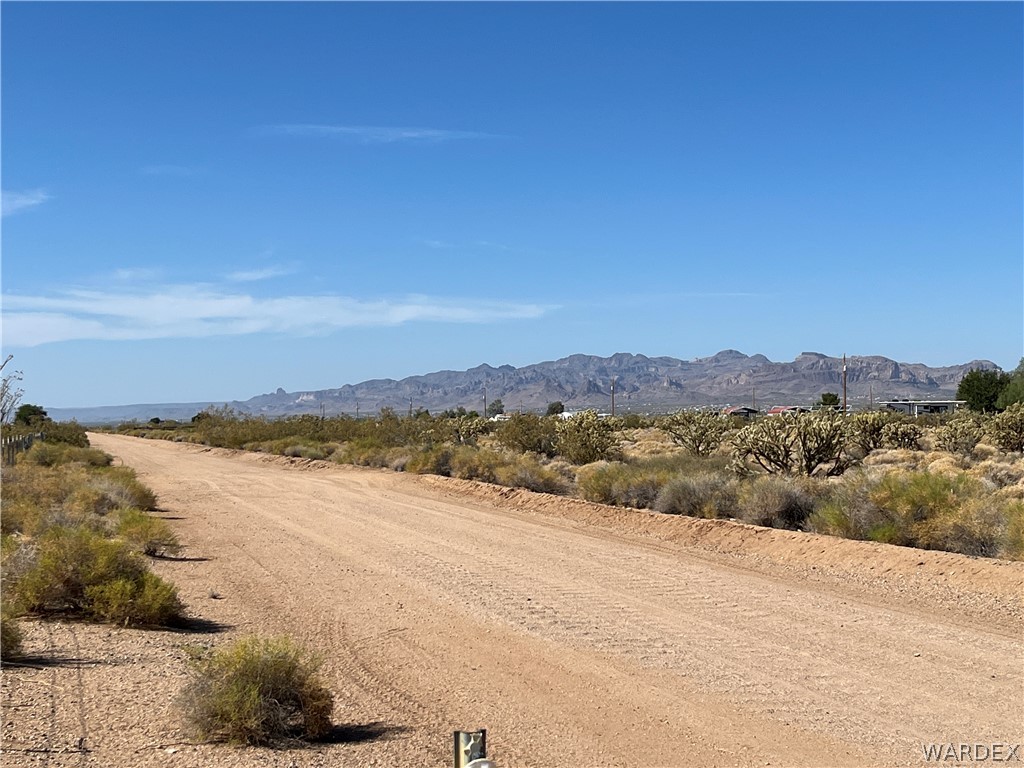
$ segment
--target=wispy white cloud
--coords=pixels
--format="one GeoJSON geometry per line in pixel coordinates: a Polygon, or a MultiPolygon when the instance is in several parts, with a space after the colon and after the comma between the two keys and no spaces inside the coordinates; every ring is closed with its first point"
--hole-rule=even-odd
{"type": "Polygon", "coordinates": [[[262,298],[201,285],[170,285],[139,292],[86,290],[74,289],[47,296],[8,294],[3,297],[4,346],[29,347],[56,342],[82,340],[135,340],[203,337],[265,333],[301,335],[320,334],[346,328],[399,325],[413,322],[487,323],[540,317],[554,307],[528,303],[451,299],[415,295],[397,299],[364,300],[335,295],[262,298]]]}
{"type": "Polygon", "coordinates": [[[366,144],[385,144],[403,142],[436,143],[453,140],[495,138],[502,138],[499,135],[472,131],[450,130],[425,128],[362,126],[312,124],[281,124],[253,128],[254,133],[261,136],[278,136],[328,138],[333,138],[366,144]]]}
{"type": "Polygon", "coordinates": [[[231,282],[256,282],[294,273],[294,269],[281,266],[272,266],[260,269],[244,270],[231,272],[224,277],[231,282]]]}
{"type": "Polygon", "coordinates": [[[120,268],[113,271],[109,277],[119,283],[132,283],[151,282],[160,278],[162,274],[161,270],[154,268],[120,268]]]}
{"type": "Polygon", "coordinates": [[[195,166],[187,166],[172,164],[154,164],[144,166],[139,170],[146,175],[161,176],[184,177],[194,176],[203,172],[203,169],[195,166]]]}
{"type": "Polygon", "coordinates": [[[7,216],[17,212],[38,206],[50,199],[49,195],[41,189],[20,192],[4,190],[0,193],[0,210],[2,210],[2,216],[7,216]]]}

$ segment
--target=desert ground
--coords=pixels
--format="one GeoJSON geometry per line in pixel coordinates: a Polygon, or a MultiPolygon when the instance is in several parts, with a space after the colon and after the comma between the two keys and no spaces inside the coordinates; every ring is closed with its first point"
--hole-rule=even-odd
{"type": "Polygon", "coordinates": [[[82,623],[24,621],[29,660],[3,669],[3,761],[5,766],[450,766],[452,730],[488,729],[488,754],[501,766],[923,766],[922,744],[1020,744],[1024,735],[1024,565],[615,508],[469,482],[95,433],[90,441],[136,471],[158,493],[161,511],[187,547],[182,559],[154,561],[156,571],[176,584],[195,621],[186,631],[145,631],[82,623]],[[195,743],[184,730],[175,700],[187,680],[189,647],[218,645],[250,633],[289,635],[322,655],[324,680],[335,695],[334,730],[324,743],[283,751],[195,743]]]}

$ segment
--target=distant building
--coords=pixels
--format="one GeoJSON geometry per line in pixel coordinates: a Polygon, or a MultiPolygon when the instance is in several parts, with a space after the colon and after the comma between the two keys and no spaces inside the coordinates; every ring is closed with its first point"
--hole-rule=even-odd
{"type": "Polygon", "coordinates": [[[809,409],[801,406],[774,406],[765,413],[769,416],[780,415],[788,413],[805,413],[809,412],[809,409]]]}
{"type": "Polygon", "coordinates": [[[967,403],[963,400],[895,400],[879,402],[879,406],[883,409],[897,412],[916,417],[920,415],[950,413],[957,411],[967,403]]]}
{"type": "Polygon", "coordinates": [[[730,407],[723,409],[722,414],[728,416],[733,416],[751,420],[761,412],[755,408],[747,406],[739,406],[737,407],[730,407]]]}

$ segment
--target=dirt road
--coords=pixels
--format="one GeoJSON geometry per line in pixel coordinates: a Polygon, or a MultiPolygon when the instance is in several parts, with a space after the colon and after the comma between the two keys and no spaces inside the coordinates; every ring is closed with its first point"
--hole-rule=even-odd
{"type": "Polygon", "coordinates": [[[86,690],[107,701],[83,704],[93,750],[51,765],[317,765],[442,766],[450,763],[451,730],[487,727],[489,754],[502,766],[844,766],[923,765],[923,743],[1017,744],[1024,741],[1024,662],[1020,600],[1024,566],[779,532],[749,532],[751,552],[704,542],[752,529],[617,510],[595,513],[593,506],[427,478],[97,434],[92,443],[135,468],[154,491],[194,560],[159,563],[158,571],[176,583],[194,615],[230,627],[224,632],[186,637],[169,633],[136,633],[167,656],[163,678],[135,686],[155,701],[130,729],[103,725],[128,722],[109,694],[135,672],[85,668],[86,690]],[[326,678],[336,697],[337,742],[294,754],[190,745],[179,731],[170,696],[184,678],[184,643],[219,643],[248,632],[288,633],[324,654],[326,678]]]}

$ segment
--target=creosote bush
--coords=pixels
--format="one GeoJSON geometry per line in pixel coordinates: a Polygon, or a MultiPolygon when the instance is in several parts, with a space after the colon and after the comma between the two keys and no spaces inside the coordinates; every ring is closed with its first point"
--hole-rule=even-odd
{"type": "Polygon", "coordinates": [[[246,637],[223,648],[198,657],[193,662],[193,677],[178,700],[189,726],[199,738],[243,745],[279,745],[292,740],[321,738],[330,730],[333,698],[319,678],[320,661],[287,637],[268,638],[246,637]]]}
{"type": "Polygon", "coordinates": [[[815,509],[815,498],[795,481],[776,476],[759,476],[743,487],[740,496],[738,517],[745,522],[760,526],[798,530],[803,529],[806,521],[815,509]]]}
{"type": "Polygon", "coordinates": [[[52,527],[38,538],[34,564],[13,585],[13,599],[24,611],[38,613],[62,613],[90,616],[125,625],[148,626],[172,625],[183,616],[183,608],[175,590],[149,571],[144,561],[123,542],[107,539],[86,528],[52,527]]]}
{"type": "Polygon", "coordinates": [[[174,556],[179,554],[182,548],[178,539],[166,521],[132,508],[121,509],[117,516],[116,532],[133,550],[149,556],[174,556]]]}

